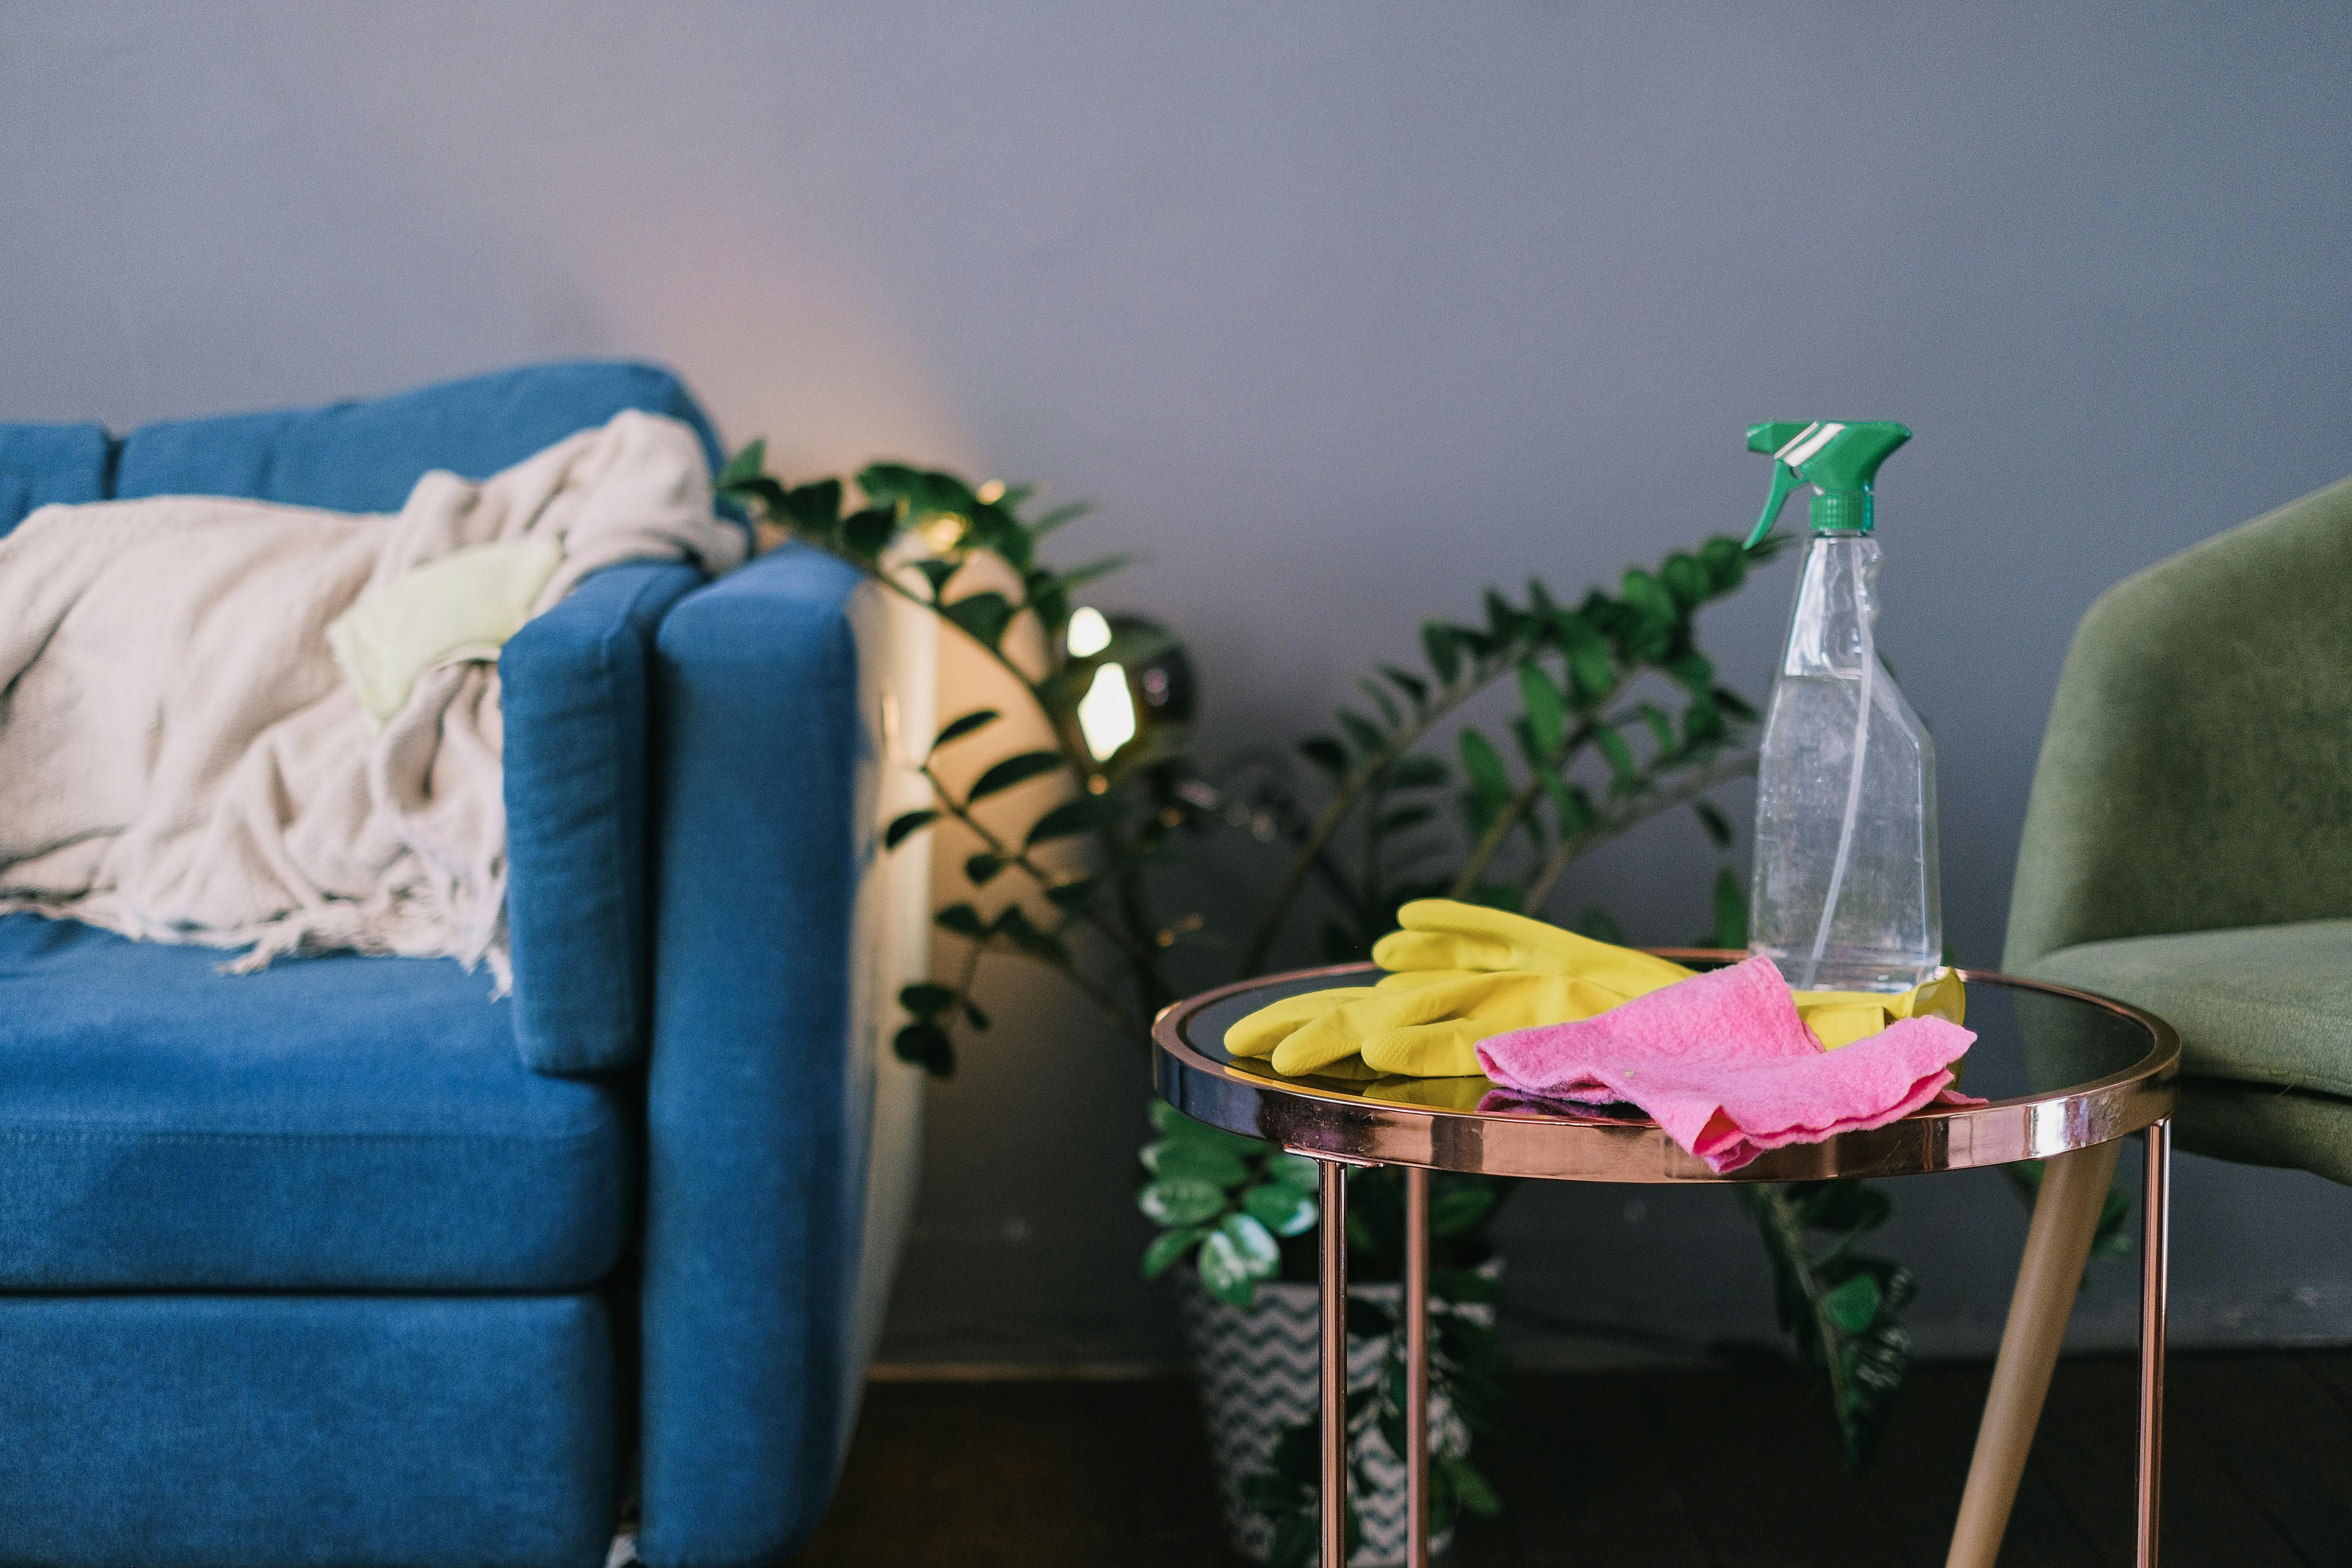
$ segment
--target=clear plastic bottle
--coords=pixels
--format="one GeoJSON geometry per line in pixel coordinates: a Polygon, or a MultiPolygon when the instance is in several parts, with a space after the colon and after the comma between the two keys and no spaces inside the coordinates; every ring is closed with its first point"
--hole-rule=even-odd
{"type": "Polygon", "coordinates": [[[1749,931],[1751,951],[1769,955],[1795,989],[1900,992],[1926,981],[1943,964],[1933,742],[1875,652],[1879,542],[1865,531],[1822,531],[1811,541],[1760,746],[1749,931]]]}

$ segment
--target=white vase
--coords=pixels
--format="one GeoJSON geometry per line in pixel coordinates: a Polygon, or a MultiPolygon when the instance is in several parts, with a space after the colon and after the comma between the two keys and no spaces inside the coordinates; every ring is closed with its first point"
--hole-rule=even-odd
{"type": "MultiPolygon", "coordinates": [[[[1212,1449],[1228,1535],[1236,1549],[1254,1561],[1264,1562],[1273,1546],[1275,1522],[1245,1501],[1241,1489],[1246,1477],[1271,1469],[1275,1442],[1284,1429],[1313,1417],[1318,1400],[1319,1291],[1317,1285],[1280,1281],[1258,1284],[1252,1308],[1238,1309],[1211,1294],[1190,1268],[1183,1271],[1182,1299],[1188,1344],[1212,1449]]],[[[1404,1467],[1374,1426],[1358,1435],[1351,1453],[1360,1479],[1352,1492],[1363,1533],[1347,1568],[1391,1568],[1404,1562],[1407,1519],[1404,1467]],[[1360,1479],[1366,1474],[1373,1483],[1368,1493],[1360,1479]]],[[[1468,1453],[1471,1435],[1441,1394],[1432,1399],[1431,1426],[1434,1451],[1459,1456],[1468,1453]]],[[[1379,1376],[1383,1340],[1350,1336],[1348,1359],[1349,1390],[1370,1387],[1379,1376]]],[[[1350,1297],[1396,1310],[1402,1288],[1394,1282],[1352,1285],[1350,1297]]],[[[1455,1310],[1471,1321],[1492,1324],[1493,1306],[1466,1304],[1455,1310]]],[[[1501,1261],[1489,1260],[1478,1272],[1498,1277],[1501,1261]]],[[[1449,1543],[1451,1531],[1432,1541],[1433,1553],[1449,1543]]]]}

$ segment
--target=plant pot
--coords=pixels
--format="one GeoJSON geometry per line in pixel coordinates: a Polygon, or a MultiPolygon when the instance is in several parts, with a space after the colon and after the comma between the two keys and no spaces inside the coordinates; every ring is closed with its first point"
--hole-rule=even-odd
{"type": "MultiPolygon", "coordinates": [[[[1313,1417],[1318,1403],[1319,1290],[1314,1284],[1280,1281],[1258,1284],[1252,1308],[1239,1309],[1211,1294],[1190,1268],[1183,1271],[1183,1311],[1192,1373],[1203,1410],[1228,1536],[1235,1549],[1253,1561],[1265,1562],[1274,1542],[1275,1522],[1244,1500],[1245,1478],[1271,1468],[1274,1446],[1282,1430],[1313,1417]]],[[[1406,1470],[1373,1426],[1356,1436],[1351,1455],[1359,1479],[1352,1494],[1364,1533],[1347,1568],[1385,1568],[1404,1563],[1407,1525],[1406,1470]]],[[[1441,1394],[1432,1398],[1431,1426],[1435,1451],[1460,1456],[1469,1452],[1470,1434],[1441,1394]]],[[[1383,1340],[1350,1335],[1348,1358],[1349,1390],[1371,1387],[1380,1373],[1383,1340]]],[[[1396,1310],[1402,1286],[1391,1282],[1351,1285],[1350,1297],[1396,1310]]],[[[1467,1318],[1492,1324],[1492,1306],[1466,1305],[1454,1309],[1467,1318]]],[[[1492,1259],[1478,1272],[1499,1277],[1501,1260],[1492,1259]]],[[[1433,1553],[1450,1544],[1451,1531],[1432,1541],[1433,1553]]]]}

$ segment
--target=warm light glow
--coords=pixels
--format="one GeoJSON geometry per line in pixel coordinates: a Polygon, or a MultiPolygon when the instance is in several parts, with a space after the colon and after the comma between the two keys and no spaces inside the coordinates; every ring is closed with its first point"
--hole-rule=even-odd
{"type": "Polygon", "coordinates": [[[935,554],[946,554],[961,542],[968,521],[959,514],[942,512],[922,527],[921,532],[926,543],[935,554]]]}
{"type": "MultiPolygon", "coordinates": [[[[1136,735],[1138,727],[1135,709],[1123,667],[1114,663],[1102,666],[1076,712],[1087,749],[1097,761],[1107,760],[1136,735]]],[[[1094,613],[1081,610],[1081,616],[1094,613]]]]}
{"type": "Polygon", "coordinates": [[[975,493],[976,500],[982,505],[992,505],[1001,500],[1006,491],[1007,486],[1000,479],[992,479],[983,484],[975,493]]]}
{"type": "Polygon", "coordinates": [[[1107,648],[1112,640],[1112,634],[1106,619],[1097,609],[1082,606],[1072,615],[1067,626],[1066,645],[1069,655],[1076,658],[1088,658],[1107,648]]]}

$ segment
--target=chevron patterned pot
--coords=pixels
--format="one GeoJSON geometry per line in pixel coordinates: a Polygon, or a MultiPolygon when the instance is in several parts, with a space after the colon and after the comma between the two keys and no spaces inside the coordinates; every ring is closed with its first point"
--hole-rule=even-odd
{"type": "MultiPolygon", "coordinates": [[[[1318,1402],[1318,1289],[1309,1283],[1260,1283],[1250,1310],[1238,1309],[1213,1296],[1189,1268],[1183,1272],[1182,1295],[1187,1338],[1213,1457],[1227,1532],[1234,1547],[1252,1561],[1264,1562],[1273,1546],[1274,1521],[1243,1500],[1244,1479],[1270,1468],[1275,1442],[1282,1430],[1313,1416],[1318,1402]]],[[[1364,1534],[1347,1568],[1386,1568],[1404,1562],[1407,1518],[1404,1468],[1376,1430],[1369,1428],[1357,1438],[1351,1457],[1374,1483],[1369,1497],[1360,1486],[1354,1495],[1364,1534]]],[[[1350,1390],[1370,1387],[1379,1375],[1382,1341],[1350,1336],[1348,1361],[1350,1390]]],[[[1471,1435],[1440,1395],[1432,1401],[1432,1428],[1438,1451],[1466,1455],[1471,1435]]],[[[1349,1296],[1395,1310],[1401,1294],[1399,1284],[1353,1285],[1349,1296]]],[[[1492,1323],[1492,1306],[1464,1306],[1463,1314],[1492,1323]]],[[[1481,1266],[1480,1272],[1499,1276],[1500,1259],[1481,1266]]],[[[1432,1542],[1433,1551],[1444,1551],[1451,1532],[1432,1542]]]]}

